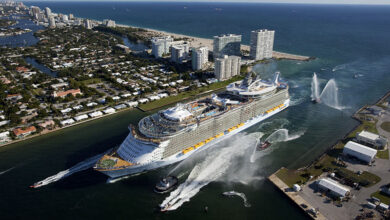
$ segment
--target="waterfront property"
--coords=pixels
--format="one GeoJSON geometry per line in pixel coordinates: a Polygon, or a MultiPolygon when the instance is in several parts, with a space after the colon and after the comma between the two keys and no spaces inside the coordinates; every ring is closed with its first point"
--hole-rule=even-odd
{"type": "Polygon", "coordinates": [[[254,60],[259,60],[268,59],[272,58],[273,54],[272,55],[273,51],[274,39],[275,31],[271,30],[264,29],[262,30],[256,30],[251,32],[250,45],[250,57],[254,60]]]}
{"type": "Polygon", "coordinates": [[[229,34],[227,35],[214,36],[213,49],[213,54],[214,58],[221,58],[225,56],[225,55],[232,56],[240,56],[241,54],[240,49],[241,51],[241,40],[242,36],[240,35],[229,34]]]}

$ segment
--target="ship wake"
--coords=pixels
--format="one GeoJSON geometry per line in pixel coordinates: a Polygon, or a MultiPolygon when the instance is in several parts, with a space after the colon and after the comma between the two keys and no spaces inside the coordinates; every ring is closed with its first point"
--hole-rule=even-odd
{"type": "Polygon", "coordinates": [[[111,150],[110,148],[110,150],[106,152],[89,158],[81,162],[80,162],[68,169],[60,172],[56,174],[38,182],[37,182],[33,185],[30,187],[36,188],[44,186],[58,181],[75,173],[91,168],[103,155],[111,150]]]}
{"type": "MultiPolygon", "coordinates": [[[[228,140],[230,144],[224,147],[221,145],[228,143],[227,141],[220,143],[210,150],[204,160],[195,165],[195,166],[190,173],[186,181],[183,183],[166,198],[159,206],[168,211],[175,210],[180,207],[183,203],[187,202],[201,190],[205,186],[212,182],[221,180],[224,175],[228,181],[230,180],[234,181],[229,174],[233,172],[237,166],[242,166],[239,161],[243,162],[239,159],[241,158],[249,157],[252,153],[253,144],[256,142],[256,138],[251,135],[247,135],[241,134],[228,140]]],[[[248,162],[250,160],[247,159],[244,161],[248,162]]]]}
{"type": "Polygon", "coordinates": [[[246,207],[251,207],[251,205],[247,200],[246,195],[243,193],[238,192],[234,191],[227,191],[229,192],[224,192],[223,195],[230,196],[237,196],[243,199],[244,205],[246,207]]]}

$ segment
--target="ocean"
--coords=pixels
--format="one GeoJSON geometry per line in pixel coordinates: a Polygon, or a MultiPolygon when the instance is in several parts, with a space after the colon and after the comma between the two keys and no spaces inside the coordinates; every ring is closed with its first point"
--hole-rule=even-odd
{"type": "Polygon", "coordinates": [[[283,80],[289,82],[292,106],[285,111],[237,136],[214,147],[210,154],[219,157],[225,148],[235,153],[225,160],[227,168],[221,178],[214,180],[214,172],[207,172],[204,177],[197,177],[199,181],[211,182],[175,211],[165,214],[157,213],[155,208],[168,196],[153,193],[153,187],[161,177],[171,172],[180,177],[180,181],[184,181],[194,165],[202,162],[205,172],[221,165],[202,157],[193,159],[177,167],[171,166],[109,184],[104,175],[88,170],[73,175],[63,180],[35,190],[27,187],[33,183],[55,174],[121,143],[128,133],[127,127],[129,123],[135,123],[147,114],[136,110],[131,110],[19,143],[0,148],[0,171],[8,171],[0,175],[0,210],[3,219],[71,219],[101,219],[105,218],[123,219],[127,218],[140,219],[307,219],[306,215],[265,178],[281,167],[296,168],[306,165],[322,153],[357,124],[350,116],[363,105],[374,102],[390,89],[390,6],[304,5],[278,4],[220,3],[90,2],[34,2],[25,4],[47,7],[58,13],[72,13],[76,16],[100,20],[110,18],[118,23],[207,38],[224,33],[243,34],[243,43],[249,43],[250,30],[265,28],[276,30],[275,50],[316,57],[318,58],[310,62],[278,61],[254,67],[255,71],[265,77],[277,70],[281,71],[283,80]],[[337,110],[324,104],[314,104],[310,102],[312,75],[316,72],[322,89],[331,78],[335,80],[340,103],[337,110]],[[268,150],[252,157],[250,149],[255,143],[256,137],[270,135],[276,131],[278,141],[268,150]],[[221,193],[232,190],[244,193],[252,207],[245,207],[241,199],[223,197],[221,193]],[[208,213],[204,212],[204,206],[208,206],[208,213]]]}

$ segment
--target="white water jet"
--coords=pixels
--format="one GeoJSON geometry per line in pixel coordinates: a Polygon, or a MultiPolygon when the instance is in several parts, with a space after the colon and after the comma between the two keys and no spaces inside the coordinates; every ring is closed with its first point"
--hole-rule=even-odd
{"type": "Polygon", "coordinates": [[[260,132],[259,133],[261,134],[257,135],[256,136],[256,142],[254,146],[253,151],[250,157],[250,162],[253,163],[255,162],[255,154],[256,156],[257,147],[259,143],[261,140],[261,138],[264,134],[260,132]]]}
{"type": "Polygon", "coordinates": [[[217,181],[225,174],[229,172],[233,172],[233,168],[237,168],[239,165],[238,159],[247,153],[247,157],[251,152],[252,154],[251,147],[253,147],[254,138],[249,135],[245,135],[244,137],[238,136],[225,147],[221,147],[224,145],[217,146],[210,152],[207,155],[204,159],[193,168],[186,181],[180,185],[177,189],[171,192],[159,206],[168,211],[178,209],[183,203],[187,202],[200,191],[200,189],[209,184],[210,182],[217,181]],[[252,144],[245,143],[249,141],[252,144]]]}
{"type": "Polygon", "coordinates": [[[329,80],[321,93],[320,98],[321,102],[326,105],[333,108],[338,109],[342,109],[340,105],[339,106],[338,93],[338,88],[335,80],[334,79],[330,79],[332,80],[329,80]]]}
{"type": "Polygon", "coordinates": [[[244,202],[244,206],[247,207],[251,207],[250,203],[248,202],[245,194],[243,193],[238,192],[234,191],[227,191],[229,192],[224,192],[223,195],[231,197],[232,196],[237,196],[242,198],[244,202]]]}
{"type": "Polygon", "coordinates": [[[297,139],[303,135],[304,133],[305,132],[301,132],[293,135],[290,135],[288,130],[286,129],[278,129],[269,136],[267,137],[265,141],[272,143],[285,142],[297,139]]]}
{"type": "Polygon", "coordinates": [[[314,72],[312,81],[311,86],[311,97],[312,101],[317,101],[317,103],[320,99],[319,88],[318,79],[316,73],[315,74],[314,72]]]}

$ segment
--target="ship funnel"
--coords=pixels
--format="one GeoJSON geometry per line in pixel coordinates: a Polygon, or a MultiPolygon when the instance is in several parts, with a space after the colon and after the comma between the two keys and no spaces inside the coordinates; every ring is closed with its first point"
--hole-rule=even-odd
{"type": "Polygon", "coordinates": [[[275,74],[273,82],[276,86],[279,82],[280,74],[280,72],[275,72],[275,74]]]}

